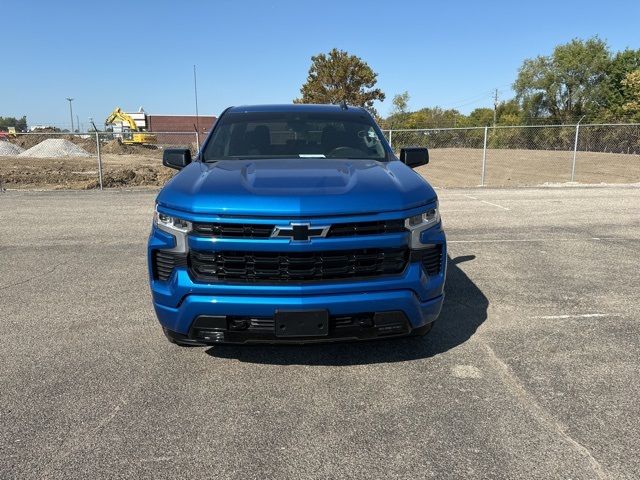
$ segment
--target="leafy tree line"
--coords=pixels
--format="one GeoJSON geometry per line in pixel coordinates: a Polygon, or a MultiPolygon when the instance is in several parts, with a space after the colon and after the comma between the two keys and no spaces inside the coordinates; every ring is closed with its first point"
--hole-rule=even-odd
{"type": "MultiPolygon", "coordinates": [[[[466,115],[455,109],[427,107],[412,111],[409,107],[410,95],[407,91],[393,96],[391,113],[385,118],[378,117],[373,105],[376,100],[383,101],[386,94],[376,87],[377,75],[368,64],[358,57],[337,49],[313,57],[307,80],[301,89],[301,97],[293,101],[299,103],[337,103],[344,100],[353,105],[359,105],[369,109],[384,129],[421,129],[455,127],[482,127],[495,125],[530,125],[575,124],[581,119],[586,123],[640,122],[640,49],[612,52],[606,42],[597,37],[585,40],[575,39],[565,44],[556,46],[550,55],[524,60],[513,85],[516,97],[499,103],[495,108],[478,108],[466,115]]],[[[564,138],[552,141],[565,144],[564,138]]]]}
{"type": "Polygon", "coordinates": [[[26,131],[27,127],[27,120],[25,115],[19,119],[12,117],[0,117],[0,131],[8,131],[8,127],[15,127],[16,131],[20,132],[22,131],[26,131]]]}

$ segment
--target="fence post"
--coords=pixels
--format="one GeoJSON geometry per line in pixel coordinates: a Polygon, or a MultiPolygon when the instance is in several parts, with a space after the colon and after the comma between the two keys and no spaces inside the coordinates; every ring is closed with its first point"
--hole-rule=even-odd
{"type": "Polygon", "coordinates": [[[575,178],[576,160],[578,142],[580,125],[579,122],[576,126],[576,128],[574,146],[572,165],[571,178],[571,182],[573,182],[575,178]]]}
{"type": "Polygon", "coordinates": [[[96,134],[96,145],[98,161],[99,186],[99,187],[102,192],[103,188],[102,163],[101,156],[99,133],[96,128],[95,132],[96,134]]]}
{"type": "Polygon", "coordinates": [[[583,119],[584,119],[586,115],[583,115],[577,123],[576,125],[576,129],[574,145],[573,158],[572,164],[571,181],[573,182],[575,178],[576,160],[578,143],[579,135],[580,124],[583,119]]]}
{"type": "Polygon", "coordinates": [[[196,129],[195,133],[196,139],[197,150],[196,148],[196,154],[199,154],[200,147],[199,134],[199,133],[196,129]]]}
{"type": "Polygon", "coordinates": [[[389,145],[393,153],[392,138],[392,131],[390,128],[389,133],[389,145]]]}
{"type": "Polygon", "coordinates": [[[484,130],[484,134],[483,153],[482,164],[481,181],[480,186],[484,186],[485,177],[486,169],[486,158],[487,148],[488,130],[488,126],[485,126],[484,130]]]}

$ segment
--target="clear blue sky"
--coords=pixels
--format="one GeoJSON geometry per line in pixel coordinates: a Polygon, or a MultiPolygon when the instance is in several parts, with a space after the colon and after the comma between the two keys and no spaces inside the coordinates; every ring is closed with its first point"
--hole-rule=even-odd
{"type": "Polygon", "coordinates": [[[51,123],[69,127],[68,96],[75,97],[74,110],[84,125],[92,115],[99,126],[116,105],[130,112],[143,105],[147,112],[185,114],[194,112],[192,66],[197,63],[200,114],[217,114],[229,104],[291,102],[305,80],[312,55],[336,47],[364,58],[378,74],[379,84],[388,100],[376,106],[382,115],[389,113],[392,95],[408,89],[412,110],[425,106],[455,107],[464,112],[483,106],[492,106],[491,91],[497,87],[504,99],[512,95],[510,86],[524,58],[550,53],[554,45],[578,37],[585,38],[598,34],[615,50],[640,47],[640,1],[620,1],[479,1],[327,0],[111,1],[92,2],[15,0],[4,3],[2,10],[3,48],[0,81],[0,116],[27,116],[30,124],[51,123]]]}

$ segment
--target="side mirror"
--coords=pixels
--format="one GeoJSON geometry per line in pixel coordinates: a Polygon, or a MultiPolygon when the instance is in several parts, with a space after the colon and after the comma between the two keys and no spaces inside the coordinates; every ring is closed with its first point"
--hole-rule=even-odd
{"type": "Polygon", "coordinates": [[[428,164],[429,160],[429,153],[427,148],[423,147],[407,147],[401,149],[400,154],[400,160],[408,166],[414,168],[419,166],[428,164]]]}
{"type": "Polygon", "coordinates": [[[175,169],[180,170],[192,162],[191,153],[189,149],[166,149],[163,153],[163,165],[167,167],[175,169]]]}

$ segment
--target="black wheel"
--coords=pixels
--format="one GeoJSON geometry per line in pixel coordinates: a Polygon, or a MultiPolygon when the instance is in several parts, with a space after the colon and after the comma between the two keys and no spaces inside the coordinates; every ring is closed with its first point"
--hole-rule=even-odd
{"type": "Polygon", "coordinates": [[[431,330],[435,322],[433,322],[420,327],[416,328],[412,330],[411,335],[414,336],[424,336],[428,334],[431,330]]]}
{"type": "Polygon", "coordinates": [[[185,335],[180,334],[169,330],[163,327],[163,332],[166,337],[170,343],[183,347],[192,347],[205,346],[205,344],[196,341],[191,339],[185,335]]]}

